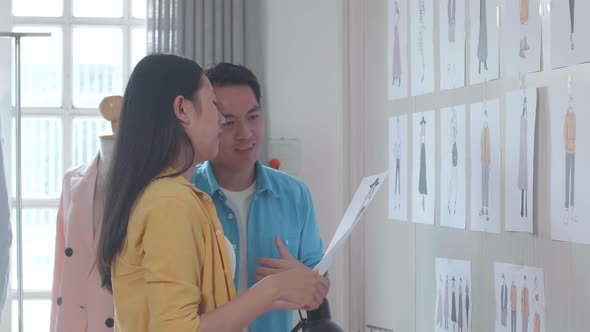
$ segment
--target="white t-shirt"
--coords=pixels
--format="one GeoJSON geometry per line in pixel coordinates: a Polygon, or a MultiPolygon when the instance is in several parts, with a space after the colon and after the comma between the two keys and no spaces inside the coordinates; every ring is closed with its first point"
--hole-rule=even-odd
{"type": "Polygon", "coordinates": [[[250,187],[243,191],[239,192],[235,192],[222,188],[221,189],[225,196],[230,207],[236,215],[234,216],[227,216],[231,219],[236,218],[239,230],[240,248],[239,257],[235,257],[239,260],[240,272],[239,270],[237,293],[240,294],[248,289],[248,272],[247,268],[248,264],[247,255],[248,242],[247,229],[249,212],[252,200],[256,187],[256,181],[250,187]]]}
{"type": "MultiPolygon", "coordinates": [[[[230,207],[236,215],[234,216],[229,215],[229,219],[236,218],[239,230],[240,250],[239,260],[240,272],[239,270],[237,293],[240,294],[248,289],[248,268],[247,250],[248,246],[247,241],[247,229],[249,213],[252,200],[256,187],[256,181],[250,187],[243,191],[239,192],[235,192],[222,188],[221,189],[225,196],[230,207]]],[[[249,328],[245,328],[242,332],[248,332],[249,328]]],[[[231,246],[234,248],[234,258],[235,256],[235,244],[231,246]]],[[[233,271],[235,274],[235,268],[233,271]]]]}

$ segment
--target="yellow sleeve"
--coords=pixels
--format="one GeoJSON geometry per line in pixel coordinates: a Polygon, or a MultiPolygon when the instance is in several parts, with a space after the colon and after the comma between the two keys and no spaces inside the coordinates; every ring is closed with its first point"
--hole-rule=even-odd
{"type": "Polygon", "coordinates": [[[199,220],[206,217],[198,206],[173,198],[161,200],[151,208],[145,219],[145,227],[142,241],[144,257],[142,263],[144,270],[144,280],[146,284],[148,305],[150,314],[149,331],[162,331],[195,332],[200,324],[199,313],[201,276],[200,272],[203,260],[204,250],[203,231],[200,226],[199,220]]]}

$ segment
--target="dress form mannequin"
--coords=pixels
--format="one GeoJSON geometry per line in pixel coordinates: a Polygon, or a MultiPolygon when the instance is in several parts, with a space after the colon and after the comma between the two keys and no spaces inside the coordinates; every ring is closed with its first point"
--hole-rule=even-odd
{"type": "Polygon", "coordinates": [[[102,221],[106,195],[106,186],[108,177],[108,173],[113,156],[115,140],[122,103],[122,96],[110,96],[103,99],[99,106],[100,112],[103,118],[111,123],[112,134],[104,135],[99,136],[100,148],[96,183],[94,195],[93,222],[93,234],[95,238],[98,230],[102,221]]]}
{"type": "MultiPolygon", "coordinates": [[[[115,323],[113,301],[112,295],[102,287],[95,260],[100,230],[107,193],[106,191],[110,162],[113,156],[115,141],[115,134],[99,136],[100,146],[99,152],[91,161],[67,171],[64,177],[60,202],[56,223],[56,236],[50,332],[102,332],[113,331],[115,323]]],[[[104,99],[99,106],[102,117],[111,122],[112,129],[115,133],[121,107],[122,96],[112,96],[104,99]]]]}

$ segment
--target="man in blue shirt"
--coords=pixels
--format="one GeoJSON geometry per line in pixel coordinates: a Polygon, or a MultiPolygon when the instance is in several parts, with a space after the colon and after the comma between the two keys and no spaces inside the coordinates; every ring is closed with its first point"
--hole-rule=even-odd
{"type": "MultiPolygon", "coordinates": [[[[323,258],[323,249],[310,192],[304,183],[282,172],[263,166],[258,159],[264,140],[264,115],[260,103],[260,86],[255,75],[245,67],[221,62],[207,70],[206,74],[215,90],[218,108],[226,120],[220,137],[218,157],[196,167],[192,180],[195,186],[210,195],[216,207],[225,235],[233,245],[236,256],[236,265],[234,280],[239,295],[265,276],[304,265],[311,269],[323,258]]],[[[249,327],[249,332],[290,331],[293,326],[291,311],[272,311],[258,318],[249,327]]]]}

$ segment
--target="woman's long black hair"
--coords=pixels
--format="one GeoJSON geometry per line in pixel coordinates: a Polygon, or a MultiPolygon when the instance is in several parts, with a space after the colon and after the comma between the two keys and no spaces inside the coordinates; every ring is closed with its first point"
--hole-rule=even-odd
{"type": "Polygon", "coordinates": [[[133,70],[125,91],[112,164],[109,173],[106,202],[98,249],[98,267],[103,287],[112,292],[111,267],[123,247],[126,237],[131,210],[138,197],[150,182],[154,180],[166,167],[174,163],[183,149],[187,158],[182,169],[177,172],[174,176],[184,173],[192,166],[195,158],[195,152],[189,139],[178,121],[173,108],[174,99],[179,95],[191,100],[196,99],[196,92],[201,86],[204,69],[194,61],[173,55],[165,54],[152,54],[142,59],[133,70]]]}

